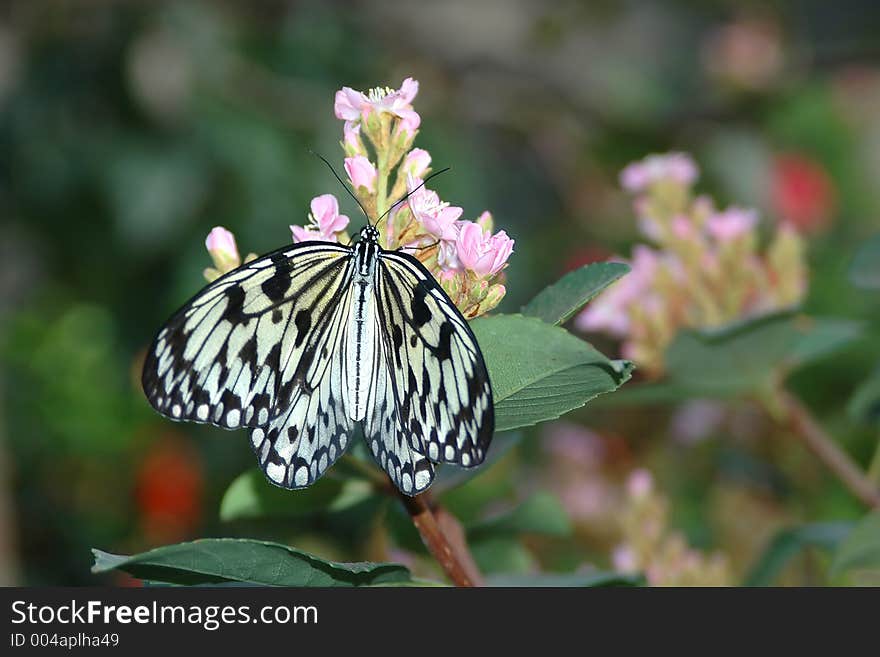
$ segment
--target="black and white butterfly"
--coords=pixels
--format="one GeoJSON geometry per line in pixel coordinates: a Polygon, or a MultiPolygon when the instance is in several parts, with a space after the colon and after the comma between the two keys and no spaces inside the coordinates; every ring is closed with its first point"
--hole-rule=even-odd
{"type": "Polygon", "coordinates": [[[466,320],[426,268],[411,254],[381,248],[377,229],[367,225],[351,245],[312,241],[291,245],[244,264],[205,287],[165,324],[148,351],[141,379],[145,393],[155,410],[172,419],[208,423],[227,429],[249,427],[251,443],[266,477],[276,485],[292,489],[310,486],[344,453],[358,422],[375,459],[401,491],[412,496],[428,488],[434,478],[434,463],[452,463],[471,468],[483,462],[495,428],[492,390],[481,350],[466,320]]]}

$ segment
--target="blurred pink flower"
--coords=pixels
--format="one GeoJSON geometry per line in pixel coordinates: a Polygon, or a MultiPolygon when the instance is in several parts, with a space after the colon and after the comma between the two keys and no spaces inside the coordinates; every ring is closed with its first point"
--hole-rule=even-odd
{"type": "Polygon", "coordinates": [[[651,155],[638,162],[631,163],[623,169],[620,175],[621,185],[630,192],[638,192],[643,191],[652,184],[665,180],[669,180],[687,186],[691,185],[698,178],[699,172],[696,163],[685,153],[670,153],[661,155],[651,155]]]}
{"type": "Polygon", "coordinates": [[[405,157],[401,165],[401,171],[405,176],[410,176],[414,179],[421,179],[424,175],[430,165],[432,159],[428,151],[420,148],[414,148],[405,157]]]}
{"type": "Polygon", "coordinates": [[[640,468],[633,471],[629,476],[626,483],[627,492],[633,499],[642,499],[649,495],[653,488],[653,477],[649,471],[642,468],[640,468]]]}
{"type": "Polygon", "coordinates": [[[619,337],[626,337],[630,326],[629,313],[625,310],[629,304],[643,296],[644,292],[649,288],[659,264],[659,254],[648,246],[636,245],[633,250],[633,255],[630,263],[631,271],[590,303],[575,321],[576,326],[582,331],[605,331],[619,337]]]}
{"type": "Polygon", "coordinates": [[[366,117],[370,112],[389,113],[401,118],[407,129],[411,131],[417,129],[420,123],[420,117],[412,108],[411,104],[418,92],[419,83],[411,78],[405,78],[399,90],[393,90],[387,87],[383,88],[378,87],[370,90],[367,94],[345,87],[337,91],[334,104],[335,117],[348,121],[355,121],[366,117]]]}
{"type": "Polygon", "coordinates": [[[514,241],[509,238],[503,230],[493,235],[484,231],[482,227],[472,222],[463,222],[460,227],[456,242],[458,258],[462,265],[480,275],[493,275],[501,270],[513,251],[514,241]]]}
{"type": "Polygon", "coordinates": [[[640,569],[637,557],[633,548],[627,545],[619,545],[612,551],[612,562],[613,566],[616,571],[625,573],[636,572],[640,569]]]}
{"type": "Polygon", "coordinates": [[[408,199],[407,203],[414,216],[422,225],[427,232],[442,240],[452,241],[456,240],[458,233],[456,223],[463,212],[462,208],[441,202],[437,193],[422,186],[418,188],[422,181],[414,177],[408,177],[408,190],[411,194],[408,199]]]}
{"type": "Polygon", "coordinates": [[[557,421],[549,424],[544,431],[544,440],[540,443],[548,453],[562,462],[576,465],[579,469],[595,468],[601,465],[604,450],[602,440],[596,433],[580,425],[563,421],[557,421]]]}
{"type": "Polygon", "coordinates": [[[730,207],[723,211],[713,214],[707,219],[706,228],[708,233],[717,241],[723,243],[731,242],[752,231],[758,222],[757,212],[752,209],[746,209],[735,207],[730,207]]]}
{"type": "Polygon", "coordinates": [[[673,234],[679,239],[684,241],[691,240],[696,234],[694,226],[690,218],[679,214],[678,216],[674,217],[671,225],[673,234]]]}
{"type": "Polygon", "coordinates": [[[361,187],[366,188],[369,193],[374,193],[376,189],[377,170],[367,157],[359,155],[358,156],[345,158],[344,163],[344,167],[351,183],[356,190],[361,187]]]}
{"type": "Polygon", "coordinates": [[[330,193],[313,198],[310,205],[311,211],[309,215],[310,224],[306,227],[290,225],[294,242],[300,242],[313,240],[337,242],[337,233],[344,231],[350,220],[346,215],[339,214],[338,200],[330,193]]]}

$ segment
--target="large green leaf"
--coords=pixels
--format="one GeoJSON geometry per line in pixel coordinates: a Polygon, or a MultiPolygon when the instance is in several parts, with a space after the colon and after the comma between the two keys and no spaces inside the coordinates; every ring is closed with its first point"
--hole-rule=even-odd
{"type": "Polygon", "coordinates": [[[471,539],[502,535],[529,533],[557,536],[568,536],[572,529],[568,515],[557,498],[552,494],[545,492],[537,492],[514,509],[466,528],[471,539]]]}
{"type": "Polygon", "coordinates": [[[852,524],[848,522],[830,522],[828,523],[814,523],[781,531],[773,539],[752,568],[744,582],[745,586],[768,586],[773,584],[779,574],[789,561],[806,549],[813,547],[829,550],[836,548],[846,537],[852,529],[852,524]]]}
{"type": "Polygon", "coordinates": [[[581,406],[598,395],[615,390],[631,376],[632,366],[628,361],[611,361],[587,343],[564,330],[536,319],[519,315],[500,315],[475,319],[471,324],[485,357],[492,383],[496,415],[496,429],[500,431],[531,425],[557,417],[581,406]]]}
{"type": "Polygon", "coordinates": [[[837,319],[817,319],[788,313],[764,317],[713,333],[690,331],[680,333],[665,353],[669,383],[680,388],[687,388],[702,396],[725,396],[760,389],[777,377],[797,367],[825,356],[840,348],[860,335],[863,325],[859,322],[837,319]]]}
{"type": "Polygon", "coordinates": [[[353,479],[344,481],[327,476],[319,480],[306,489],[291,491],[270,484],[258,469],[250,469],[235,479],[225,492],[220,505],[220,520],[230,521],[248,518],[301,516],[319,512],[342,510],[351,506],[374,494],[374,489],[369,482],[353,479]]]}
{"type": "Polygon", "coordinates": [[[854,527],[848,536],[837,549],[832,562],[830,574],[834,578],[844,578],[849,583],[874,586],[880,586],[880,511],[873,511],[854,527]]]}
{"type": "Polygon", "coordinates": [[[867,240],[857,252],[853,260],[850,271],[850,280],[858,287],[870,289],[880,289],[880,233],[867,240]]]}
{"type": "Polygon", "coordinates": [[[568,273],[556,282],[543,290],[522,308],[522,314],[538,318],[550,324],[561,324],[569,319],[601,291],[631,270],[628,265],[621,263],[607,262],[587,265],[568,273]]]}
{"type": "Polygon", "coordinates": [[[165,546],[132,556],[116,555],[94,549],[95,563],[92,570],[95,574],[115,569],[121,570],[141,579],[184,585],[211,584],[221,582],[240,582],[261,585],[313,587],[356,586],[408,582],[411,578],[407,568],[399,564],[363,562],[359,563],[341,563],[328,561],[291,547],[276,543],[246,539],[214,538],[165,546]]]}

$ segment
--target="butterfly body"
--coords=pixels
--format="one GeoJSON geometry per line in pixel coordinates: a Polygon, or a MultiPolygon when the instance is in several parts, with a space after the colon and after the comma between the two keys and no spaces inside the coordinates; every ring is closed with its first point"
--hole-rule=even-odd
{"type": "Polygon", "coordinates": [[[465,319],[425,267],[410,254],[382,249],[377,231],[368,225],[352,245],[318,242],[297,243],[245,264],[208,285],[177,312],[159,332],[147,354],[142,379],[144,391],[155,409],[172,419],[208,423],[228,429],[246,427],[261,467],[271,483],[291,489],[311,485],[347,449],[353,429],[360,424],[374,458],[403,492],[412,495],[427,489],[434,477],[434,464],[447,462],[471,468],[484,460],[494,428],[491,386],[479,346],[465,319]]]}

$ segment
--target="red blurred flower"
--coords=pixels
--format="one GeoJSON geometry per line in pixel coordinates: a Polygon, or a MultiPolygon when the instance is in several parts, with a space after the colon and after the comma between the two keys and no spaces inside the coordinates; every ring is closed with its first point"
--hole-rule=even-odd
{"type": "Polygon", "coordinates": [[[198,452],[188,443],[177,437],[166,437],[153,445],[141,464],[137,476],[136,498],[140,513],[143,532],[149,541],[159,543],[177,541],[187,537],[195,527],[201,516],[203,481],[201,463],[198,452]]]}
{"type": "Polygon", "coordinates": [[[815,160],[801,154],[783,154],[775,157],[772,168],[771,189],[771,202],[777,215],[803,233],[815,232],[825,228],[831,219],[834,206],[834,189],[832,181],[823,166],[815,160]]]}

